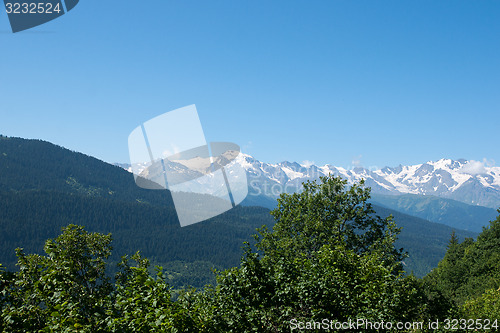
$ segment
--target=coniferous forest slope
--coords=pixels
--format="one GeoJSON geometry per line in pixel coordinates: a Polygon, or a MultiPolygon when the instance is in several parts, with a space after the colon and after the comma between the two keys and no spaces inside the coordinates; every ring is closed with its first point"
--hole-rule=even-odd
{"type": "Polygon", "coordinates": [[[433,271],[421,280],[402,271],[402,261],[407,256],[394,243],[400,231],[391,217],[383,218],[376,216],[368,201],[370,192],[360,183],[348,187],[345,180],[333,177],[323,177],[320,182],[304,183],[304,192],[281,195],[276,209],[271,212],[275,223],[272,229],[264,227],[256,231],[254,245],[245,244],[240,266],[217,272],[216,284],[197,290],[183,288],[172,298],[168,275],[158,266],[151,275],[148,259],[137,254],[121,259],[112,280],[108,274],[111,265],[106,260],[112,253],[111,234],[89,233],[82,226],[68,225],[59,237],[46,240],[42,255],[32,254],[17,249],[18,272],[7,271],[0,265],[0,331],[5,332],[231,332],[345,331],[356,332],[438,332],[499,331],[500,306],[500,266],[500,215],[481,232],[476,241],[469,238],[461,242],[452,234],[445,257],[433,271]]]}
{"type": "Polygon", "coordinates": [[[405,213],[409,215],[419,217],[423,219],[447,225],[451,227],[480,233],[485,225],[484,221],[489,221],[495,219],[497,213],[495,209],[479,206],[475,206],[452,200],[429,195],[423,196],[408,194],[396,196],[376,194],[372,194],[372,203],[405,213]]]}
{"type": "MultiPolygon", "coordinates": [[[[168,191],[145,190],[136,186],[131,174],[122,169],[83,154],[71,151],[43,141],[1,137],[0,144],[0,262],[12,270],[16,261],[14,249],[21,246],[28,253],[40,253],[45,239],[52,238],[59,234],[62,227],[72,223],[85,226],[87,230],[113,234],[113,252],[112,261],[118,261],[121,255],[134,253],[139,250],[154,263],[162,264],[169,274],[170,283],[177,286],[187,284],[198,286],[214,281],[209,267],[226,268],[238,265],[242,253],[241,246],[244,241],[249,241],[256,228],[265,225],[270,227],[275,223],[268,209],[260,207],[238,207],[208,221],[183,228],[179,226],[176,214],[168,191]]],[[[396,245],[409,252],[409,257],[404,260],[404,268],[409,272],[413,271],[417,276],[424,276],[443,258],[452,231],[450,227],[403,214],[383,207],[375,206],[376,213],[384,218],[392,213],[398,226],[403,228],[396,245]]],[[[456,236],[461,240],[477,234],[456,229],[456,236]]]]}

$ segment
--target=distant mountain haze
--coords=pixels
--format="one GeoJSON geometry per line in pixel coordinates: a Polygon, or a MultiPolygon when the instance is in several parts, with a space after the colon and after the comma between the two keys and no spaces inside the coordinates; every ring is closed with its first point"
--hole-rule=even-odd
{"type": "MultiPolygon", "coordinates": [[[[275,207],[277,198],[282,192],[291,193],[301,190],[303,182],[331,174],[343,177],[350,184],[364,180],[366,185],[372,189],[372,202],[379,205],[407,214],[456,228],[478,232],[491,220],[495,219],[497,215],[496,208],[500,207],[500,168],[489,166],[484,162],[461,160],[442,159],[438,161],[409,166],[387,167],[377,170],[369,170],[360,166],[349,170],[331,165],[319,166],[312,164],[302,164],[287,161],[276,164],[265,163],[245,154],[240,154],[236,160],[246,171],[249,185],[249,195],[243,204],[263,206],[271,209],[275,207]]],[[[188,175],[196,171],[182,165],[177,166],[174,162],[170,166],[188,175]]],[[[196,190],[201,193],[218,195],[200,182],[196,190]]],[[[130,164],[119,164],[130,171],[130,164]]]]}
{"type": "Polygon", "coordinates": [[[317,166],[313,164],[304,165],[294,162],[283,162],[276,164],[271,164],[259,161],[248,155],[241,154],[237,161],[245,167],[249,176],[249,182],[253,181],[251,188],[254,192],[260,192],[269,196],[276,196],[280,189],[291,191],[300,187],[301,183],[308,179],[314,179],[331,174],[345,178],[350,183],[358,182],[363,178],[374,194],[400,195],[404,194],[429,195],[463,202],[467,204],[488,207],[496,209],[500,207],[500,167],[488,166],[483,162],[460,160],[442,159],[438,161],[409,166],[387,167],[376,170],[371,170],[361,167],[356,167],[349,170],[331,165],[317,166]]]}
{"type": "MultiPolygon", "coordinates": [[[[0,262],[12,268],[15,261],[14,248],[23,247],[26,253],[40,252],[46,239],[57,236],[61,227],[73,223],[84,225],[87,230],[113,234],[113,261],[125,254],[131,254],[139,250],[154,263],[163,265],[166,269],[172,285],[177,286],[188,284],[199,286],[214,280],[209,267],[226,268],[238,265],[242,252],[241,248],[244,241],[251,241],[256,228],[265,225],[272,227],[274,221],[265,207],[238,207],[210,220],[184,228],[180,228],[169,190],[145,190],[136,186],[133,175],[119,167],[108,164],[90,156],[68,150],[44,141],[0,137],[0,251],[0,262]]],[[[405,260],[406,269],[421,277],[431,270],[444,255],[453,229],[459,237],[475,237],[476,233],[411,216],[390,208],[390,199],[379,203],[374,201],[376,213],[382,216],[394,215],[397,225],[403,228],[397,244],[409,252],[410,257],[405,260]]],[[[292,192],[292,185],[301,179],[305,180],[311,178],[301,176],[300,171],[320,169],[312,165],[307,167],[287,162],[275,166],[259,162],[246,155],[240,155],[237,160],[246,168],[249,181],[263,181],[248,185],[264,191],[266,181],[275,186],[273,190],[285,183],[292,192]],[[297,167],[298,171],[291,172],[291,167],[297,167]]],[[[258,195],[254,189],[246,200],[247,205],[273,207],[277,204],[274,196],[258,195]]],[[[401,207],[408,207],[404,202],[397,204],[401,207]]],[[[407,211],[413,211],[410,204],[407,211]]],[[[485,226],[489,221],[481,221],[485,226]]]]}
{"type": "MultiPolygon", "coordinates": [[[[251,193],[260,194],[271,197],[278,197],[281,192],[292,192],[300,189],[302,182],[331,174],[345,178],[351,184],[364,179],[367,187],[371,187],[373,194],[399,195],[404,194],[427,195],[459,201],[471,205],[482,206],[496,209],[500,207],[500,167],[490,166],[486,162],[444,159],[408,166],[386,167],[376,170],[359,167],[348,169],[331,165],[318,166],[313,164],[302,164],[287,161],[275,164],[266,163],[258,160],[249,155],[241,153],[235,161],[243,166],[247,172],[249,180],[251,193]]],[[[116,164],[131,171],[130,164],[121,163],[116,164]]]]}

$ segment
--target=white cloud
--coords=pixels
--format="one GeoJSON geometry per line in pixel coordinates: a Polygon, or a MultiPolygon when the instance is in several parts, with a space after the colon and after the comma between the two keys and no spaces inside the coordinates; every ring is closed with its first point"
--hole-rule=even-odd
{"type": "Polygon", "coordinates": [[[486,167],[489,167],[494,165],[494,161],[488,161],[485,157],[482,162],[473,160],[468,161],[465,165],[460,168],[459,172],[462,173],[472,175],[486,174],[487,172],[486,167]]]}
{"type": "Polygon", "coordinates": [[[315,164],[315,162],[313,161],[305,160],[300,163],[300,164],[305,167],[307,168],[315,164]]]}

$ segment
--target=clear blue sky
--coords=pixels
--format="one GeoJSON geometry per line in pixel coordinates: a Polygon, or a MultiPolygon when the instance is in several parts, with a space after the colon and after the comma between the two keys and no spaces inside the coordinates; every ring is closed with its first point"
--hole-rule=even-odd
{"type": "Polygon", "coordinates": [[[0,13],[0,134],[42,139],[112,162],[128,162],[127,138],[130,132],[142,122],[170,110],[195,103],[208,141],[231,141],[239,144],[245,152],[267,162],[310,160],[320,164],[328,163],[348,167],[358,158],[365,167],[419,163],[442,158],[493,159],[500,163],[499,135],[500,117],[500,1],[490,1],[283,1],[245,0],[220,1],[150,0],[82,0],[75,9],[58,19],[28,31],[12,35],[5,11],[0,13]]]}

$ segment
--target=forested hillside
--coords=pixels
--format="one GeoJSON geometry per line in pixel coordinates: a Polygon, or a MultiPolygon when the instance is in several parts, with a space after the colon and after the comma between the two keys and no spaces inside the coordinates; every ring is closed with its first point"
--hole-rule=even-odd
{"type": "Polygon", "coordinates": [[[484,228],[482,233],[478,236],[476,241],[470,239],[460,242],[454,234],[448,246],[448,250],[444,258],[439,264],[425,279],[428,284],[432,286],[455,304],[463,307],[464,310],[472,315],[487,314],[491,318],[500,318],[500,215],[496,220],[492,221],[489,226],[484,228]]]}
{"type": "Polygon", "coordinates": [[[227,268],[237,265],[242,254],[241,247],[243,242],[248,240],[256,228],[265,224],[272,225],[272,219],[267,209],[258,207],[238,207],[208,221],[187,227],[181,228],[178,222],[175,211],[172,206],[157,206],[146,203],[123,202],[107,198],[89,197],[52,191],[30,190],[16,193],[8,192],[0,192],[0,226],[3,230],[0,234],[0,262],[10,269],[14,269],[16,247],[22,247],[29,253],[41,253],[44,239],[55,237],[67,223],[84,225],[88,230],[105,233],[112,232],[114,253],[110,259],[116,263],[122,255],[139,251],[156,263],[172,269],[171,276],[175,285],[188,283],[199,287],[214,280],[210,268],[227,268]]]}
{"type": "Polygon", "coordinates": [[[485,221],[489,221],[495,219],[496,215],[496,210],[491,208],[470,205],[449,199],[445,199],[429,195],[425,196],[421,196],[409,194],[396,196],[392,195],[388,195],[372,194],[372,202],[376,205],[382,206],[430,221],[447,225],[453,228],[461,229],[476,232],[481,232],[483,226],[485,226],[485,221]]]}
{"type": "Polygon", "coordinates": [[[345,181],[333,177],[305,184],[305,191],[299,194],[282,195],[275,210],[271,212],[275,222],[273,229],[263,227],[256,232],[254,244],[245,244],[240,266],[217,272],[217,284],[200,290],[182,289],[175,300],[171,296],[172,289],[161,267],[157,267],[155,274],[150,274],[148,260],[138,254],[121,258],[113,281],[109,276],[112,234],[88,233],[83,227],[68,225],[59,237],[45,241],[44,255],[28,254],[21,250],[16,251],[19,271],[13,272],[0,268],[0,328],[1,332],[34,331],[65,332],[271,332],[306,331],[396,332],[499,331],[500,303],[499,277],[500,229],[500,216],[474,240],[468,239],[461,243],[453,234],[445,259],[423,280],[402,271],[405,253],[393,245],[400,231],[391,217],[377,217],[368,201],[370,193],[361,183],[348,188],[345,181]]]}
{"type": "MultiPolygon", "coordinates": [[[[250,239],[256,228],[265,225],[271,227],[274,223],[268,209],[257,207],[238,207],[209,221],[183,228],[179,226],[176,214],[168,191],[145,190],[136,186],[132,175],[124,170],[80,153],[70,151],[43,141],[0,137],[0,225],[2,229],[0,236],[0,262],[10,269],[15,269],[15,247],[22,247],[29,253],[41,253],[44,239],[56,237],[62,227],[71,223],[85,226],[89,231],[113,234],[113,256],[109,259],[116,263],[121,255],[130,254],[139,250],[154,263],[163,265],[168,272],[169,282],[176,286],[188,284],[200,287],[215,280],[210,268],[228,268],[238,265],[242,253],[241,243],[250,239]]],[[[404,260],[404,269],[421,277],[435,267],[444,254],[452,229],[448,227],[409,216],[381,207],[374,207],[380,216],[394,215],[397,225],[403,228],[396,245],[409,252],[409,257],[404,260]]],[[[473,233],[457,230],[458,238],[475,237],[473,233]]]]}

